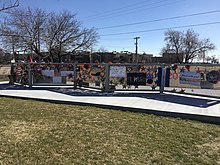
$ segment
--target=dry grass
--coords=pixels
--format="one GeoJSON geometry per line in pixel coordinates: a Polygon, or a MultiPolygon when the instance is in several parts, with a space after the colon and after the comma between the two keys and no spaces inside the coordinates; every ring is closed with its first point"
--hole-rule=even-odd
{"type": "Polygon", "coordinates": [[[15,99],[1,98],[0,105],[0,137],[1,141],[0,148],[0,164],[84,164],[131,164],[135,165],[140,164],[220,164],[220,126],[191,121],[160,117],[136,113],[116,111],[90,107],[62,105],[15,99]]]}

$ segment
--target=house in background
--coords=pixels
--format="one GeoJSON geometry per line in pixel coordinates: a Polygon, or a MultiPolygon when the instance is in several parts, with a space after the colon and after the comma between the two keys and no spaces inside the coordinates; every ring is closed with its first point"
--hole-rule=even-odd
{"type": "Polygon", "coordinates": [[[163,53],[162,57],[152,57],[152,63],[162,63],[171,64],[178,63],[182,63],[184,58],[184,54],[183,53],[179,53],[178,55],[174,53],[163,53]]]}
{"type": "MultiPolygon", "coordinates": [[[[148,54],[144,53],[140,54],[136,54],[128,51],[115,52],[117,51],[109,52],[95,52],[91,53],[90,51],[76,51],[78,52],[68,54],[68,53],[64,56],[62,56],[61,61],[64,63],[71,63],[75,62],[82,63],[106,63],[110,62],[115,63],[139,63],[143,64],[152,63],[167,63],[165,64],[181,63],[183,62],[184,56],[183,54],[178,54],[178,56],[174,53],[165,53],[160,57],[153,57],[153,54],[148,54]],[[136,61],[138,62],[133,62],[136,61]]],[[[54,62],[47,58],[39,58],[39,56],[35,54],[25,53],[20,53],[16,56],[17,61],[28,61],[30,55],[32,57],[33,61],[50,62],[54,62]]],[[[45,55],[45,57],[49,57],[47,52],[43,52],[45,55]]]]}
{"type": "Polygon", "coordinates": [[[115,63],[134,63],[134,59],[137,58],[137,63],[151,63],[152,61],[153,54],[148,54],[144,53],[142,54],[138,54],[136,58],[136,54],[128,51],[123,51],[119,52],[113,51],[115,52],[96,52],[92,53],[92,62],[96,62],[97,61],[106,63],[110,62],[115,63]]]}

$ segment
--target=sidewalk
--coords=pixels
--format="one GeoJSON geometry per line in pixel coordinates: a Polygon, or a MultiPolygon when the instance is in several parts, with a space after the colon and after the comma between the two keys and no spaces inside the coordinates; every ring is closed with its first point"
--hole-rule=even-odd
{"type": "Polygon", "coordinates": [[[220,91],[212,92],[215,97],[211,97],[199,96],[208,91],[199,90],[191,91],[193,95],[182,93],[178,93],[164,92],[164,94],[160,94],[157,92],[130,91],[126,92],[104,93],[98,92],[96,91],[65,89],[58,88],[54,89],[34,90],[26,89],[22,89],[16,86],[10,88],[2,87],[1,85],[0,96],[13,97],[18,98],[33,99],[50,102],[70,104],[88,105],[106,108],[130,111],[141,112],[158,115],[184,118],[198,120],[206,122],[215,123],[220,124],[220,98],[217,98],[220,91]],[[196,91],[200,95],[196,95],[196,91]]]}

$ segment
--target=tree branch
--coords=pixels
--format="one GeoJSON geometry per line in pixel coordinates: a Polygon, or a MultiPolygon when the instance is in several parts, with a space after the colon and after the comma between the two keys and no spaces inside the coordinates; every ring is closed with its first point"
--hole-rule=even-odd
{"type": "Polygon", "coordinates": [[[3,3],[0,9],[0,12],[3,11],[13,8],[20,6],[19,5],[19,0],[17,0],[13,3],[12,4],[11,0],[9,2],[9,4],[4,3],[4,5],[3,3]]]}

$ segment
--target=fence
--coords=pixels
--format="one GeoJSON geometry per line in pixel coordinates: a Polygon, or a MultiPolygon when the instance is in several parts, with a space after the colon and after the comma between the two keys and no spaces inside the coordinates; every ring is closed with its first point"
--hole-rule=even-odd
{"type": "Polygon", "coordinates": [[[87,64],[71,63],[67,64],[53,63],[15,63],[13,66],[13,78],[15,82],[31,87],[38,85],[58,85],[73,86],[74,88],[83,87],[98,89],[106,92],[118,90],[160,90],[162,93],[164,86],[186,88],[216,89],[220,89],[220,65],[200,65],[196,64],[184,65],[177,65],[165,66],[161,64],[113,64],[91,63],[87,64]]]}

